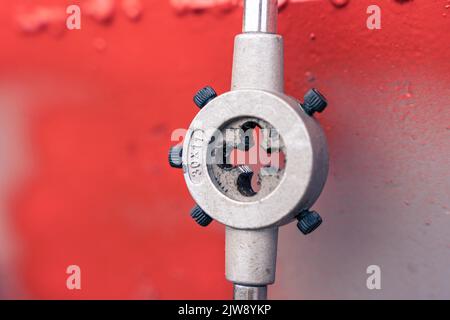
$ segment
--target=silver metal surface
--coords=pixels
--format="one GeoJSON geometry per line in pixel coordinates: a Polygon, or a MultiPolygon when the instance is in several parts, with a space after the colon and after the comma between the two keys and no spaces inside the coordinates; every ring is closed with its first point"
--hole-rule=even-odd
{"type": "Polygon", "coordinates": [[[275,278],[278,232],[278,228],[271,228],[255,230],[243,230],[226,227],[225,255],[226,277],[231,282],[243,285],[254,286],[260,286],[274,283],[275,278]]]}
{"type": "MultiPolygon", "coordinates": [[[[283,39],[276,34],[277,0],[245,0],[243,32],[235,38],[231,91],[221,95],[210,101],[197,115],[191,124],[184,140],[182,157],[184,175],[189,191],[199,206],[214,219],[226,226],[226,278],[234,284],[234,298],[241,300],[267,299],[267,285],[274,283],[276,266],[278,227],[293,221],[300,212],[311,207],[322,191],[328,172],[328,156],[325,136],[318,122],[304,112],[297,100],[284,94],[283,39]],[[244,128],[249,123],[255,124],[260,129],[269,128],[275,130],[279,136],[276,150],[284,154],[284,166],[265,168],[255,173],[249,163],[235,164],[221,160],[228,157],[228,145],[235,149],[242,149],[242,135],[234,133],[244,128]],[[260,185],[259,189],[250,187],[248,178],[254,176],[260,185]],[[232,132],[231,139],[226,133],[230,128],[232,132]]],[[[257,146],[265,151],[272,150],[273,142],[263,135],[257,146]]]]}
{"type": "Polygon", "coordinates": [[[245,89],[257,89],[278,92],[284,92],[284,65],[283,40],[281,36],[273,34],[252,33],[236,35],[235,41],[232,74],[232,90],[245,89]]]}
{"type": "Polygon", "coordinates": [[[328,173],[328,157],[325,136],[317,121],[302,110],[297,101],[283,94],[259,90],[233,90],[214,99],[198,113],[188,130],[183,149],[184,176],[190,193],[201,208],[214,219],[228,226],[239,229],[260,229],[278,226],[291,222],[299,212],[312,206],[323,188],[328,173]],[[212,139],[216,137],[216,131],[232,119],[248,119],[256,118],[266,121],[277,130],[283,140],[286,160],[283,174],[276,187],[262,197],[256,197],[254,201],[239,201],[223,192],[222,187],[233,189],[232,183],[219,188],[215,182],[216,178],[210,168],[213,159],[208,153],[208,147],[212,139]]]}
{"type": "Polygon", "coordinates": [[[234,294],[233,296],[234,300],[267,300],[267,286],[247,286],[235,284],[234,287],[234,294]]]}
{"type": "Polygon", "coordinates": [[[278,9],[277,0],[244,0],[244,14],[243,31],[244,33],[251,32],[272,33],[276,33],[277,27],[277,19],[278,9]]]}

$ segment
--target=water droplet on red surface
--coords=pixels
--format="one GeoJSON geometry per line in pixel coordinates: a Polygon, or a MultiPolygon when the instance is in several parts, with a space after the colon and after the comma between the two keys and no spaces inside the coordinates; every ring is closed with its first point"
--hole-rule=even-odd
{"type": "Polygon", "coordinates": [[[278,6],[280,9],[284,7],[284,5],[286,5],[288,1],[289,0],[278,0],[278,6]]]}
{"type": "Polygon", "coordinates": [[[132,21],[136,21],[140,19],[142,15],[143,10],[142,1],[140,0],[122,0],[122,9],[127,17],[132,21]]]}
{"type": "Polygon", "coordinates": [[[23,12],[16,15],[15,20],[16,20],[21,31],[22,31],[26,33],[36,33],[41,31],[45,29],[48,25],[48,21],[46,17],[39,15],[38,15],[34,12],[23,12]]]}
{"type": "Polygon", "coordinates": [[[27,33],[37,33],[45,30],[55,36],[60,36],[63,32],[65,28],[65,21],[66,17],[64,11],[62,7],[48,7],[39,6],[35,7],[30,7],[23,9],[17,14],[15,18],[21,31],[27,33]]]}
{"type": "Polygon", "coordinates": [[[305,75],[306,81],[310,83],[315,81],[316,80],[315,77],[312,72],[308,71],[304,73],[306,74],[305,75]]]}
{"type": "Polygon", "coordinates": [[[84,7],[84,12],[89,16],[90,16],[99,22],[108,22],[113,19],[115,11],[115,7],[116,5],[115,0],[89,0],[84,7]]]}
{"type": "Polygon", "coordinates": [[[106,50],[107,44],[106,40],[104,38],[98,37],[93,40],[93,45],[95,49],[99,52],[102,52],[106,50]]]}
{"type": "Polygon", "coordinates": [[[349,0],[330,0],[330,1],[335,7],[340,8],[344,7],[351,1],[349,0]]]}

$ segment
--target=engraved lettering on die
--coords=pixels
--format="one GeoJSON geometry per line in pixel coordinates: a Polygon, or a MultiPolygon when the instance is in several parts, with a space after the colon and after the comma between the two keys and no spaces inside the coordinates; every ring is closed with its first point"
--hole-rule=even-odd
{"type": "Polygon", "coordinates": [[[204,144],[204,134],[203,130],[198,129],[193,131],[190,141],[188,149],[188,155],[187,159],[188,165],[188,173],[190,178],[193,183],[199,183],[203,176],[203,171],[202,167],[203,159],[202,153],[204,144]]]}

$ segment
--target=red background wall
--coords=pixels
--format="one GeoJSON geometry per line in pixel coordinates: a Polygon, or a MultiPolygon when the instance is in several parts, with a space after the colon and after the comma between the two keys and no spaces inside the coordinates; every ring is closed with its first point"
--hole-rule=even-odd
{"type": "MultiPolygon", "coordinates": [[[[178,13],[168,1],[144,0],[141,19],[129,19],[119,0],[114,12],[98,12],[97,20],[82,10],[82,30],[66,31],[58,12],[70,3],[83,5],[83,1],[5,0],[0,10],[0,178],[0,294],[10,298],[134,298],[143,299],[194,298],[230,298],[231,285],[224,280],[224,228],[216,223],[206,229],[198,228],[187,213],[193,204],[180,172],[168,167],[167,154],[173,129],[186,128],[197,111],[192,102],[193,92],[209,83],[221,94],[229,89],[234,37],[241,29],[241,8],[217,8],[201,11],[178,13]],[[82,269],[82,291],[66,289],[66,267],[75,263],[82,269]],[[52,13],[35,13],[36,6],[57,9],[52,13]],[[39,29],[40,18],[50,22],[47,28],[39,29]],[[33,25],[22,22],[39,21],[33,25]]],[[[304,239],[292,224],[281,231],[277,283],[270,294],[275,298],[411,298],[450,297],[450,225],[449,180],[450,12],[448,0],[378,1],[352,1],[340,8],[327,1],[289,3],[280,12],[279,31],[286,39],[286,92],[300,98],[309,87],[318,87],[329,98],[330,108],[318,117],[330,139],[331,167],[329,181],[317,206],[326,223],[314,234],[304,239]],[[385,281],[381,292],[368,291],[365,285],[367,265],[381,264],[385,281]],[[367,6],[376,3],[382,8],[382,30],[366,29],[367,6]]]]}

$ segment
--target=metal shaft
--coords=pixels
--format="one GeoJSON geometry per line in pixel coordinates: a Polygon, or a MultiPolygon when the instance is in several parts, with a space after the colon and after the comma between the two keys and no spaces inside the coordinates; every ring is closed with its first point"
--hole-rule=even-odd
{"type": "MultiPolygon", "coordinates": [[[[244,0],[243,34],[238,35],[235,40],[232,77],[232,90],[253,89],[284,93],[284,77],[283,44],[282,37],[276,34],[278,9],[277,0],[244,0]]],[[[275,277],[278,231],[277,225],[269,228],[250,230],[244,230],[226,227],[226,278],[234,284],[234,300],[267,300],[267,285],[274,283],[275,277]]]]}
{"type": "Polygon", "coordinates": [[[254,89],[271,91],[284,93],[284,59],[283,40],[281,36],[276,34],[278,9],[277,0],[245,0],[244,4],[243,33],[238,35],[235,39],[231,90],[246,89],[254,89]]]}
{"type": "Polygon", "coordinates": [[[234,298],[238,300],[255,300],[267,298],[267,285],[274,283],[275,279],[277,249],[278,231],[277,227],[253,230],[242,230],[229,227],[226,227],[225,257],[226,265],[226,278],[235,284],[234,291],[234,298]]]}
{"type": "Polygon", "coordinates": [[[234,287],[234,300],[267,300],[267,286],[246,286],[235,284],[234,287]]]}
{"type": "Polygon", "coordinates": [[[277,17],[278,11],[277,0],[244,0],[244,11],[243,32],[246,33],[250,32],[271,33],[276,33],[277,27],[277,17]]]}

